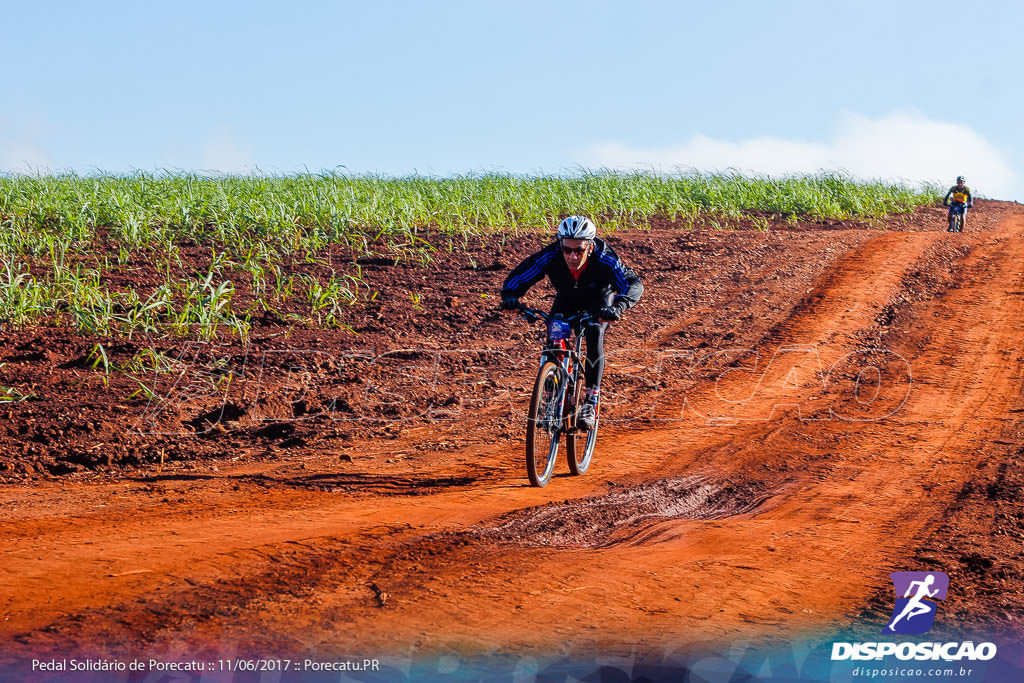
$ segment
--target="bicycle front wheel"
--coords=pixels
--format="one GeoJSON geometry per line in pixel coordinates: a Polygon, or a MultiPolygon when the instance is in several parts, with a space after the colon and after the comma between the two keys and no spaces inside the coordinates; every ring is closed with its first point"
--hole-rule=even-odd
{"type": "Polygon", "coordinates": [[[963,222],[962,214],[954,211],[952,217],[950,218],[948,232],[962,232],[962,220],[963,222]]]}
{"type": "Polygon", "coordinates": [[[594,427],[587,431],[582,431],[576,423],[575,419],[584,400],[586,391],[584,378],[580,377],[577,381],[574,397],[571,419],[571,428],[567,431],[566,446],[566,454],[570,471],[573,475],[581,475],[585,473],[591,463],[596,443],[598,426],[600,414],[600,402],[595,408],[595,416],[594,427]]]}
{"type": "Polygon", "coordinates": [[[528,477],[532,485],[543,488],[548,482],[554,469],[563,424],[559,406],[565,390],[561,368],[555,362],[545,362],[540,369],[531,399],[527,423],[526,438],[526,461],[528,477]]]}

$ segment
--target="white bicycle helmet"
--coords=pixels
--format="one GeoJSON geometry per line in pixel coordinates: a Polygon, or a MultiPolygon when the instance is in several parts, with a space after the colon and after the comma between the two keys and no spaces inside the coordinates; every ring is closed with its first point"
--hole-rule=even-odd
{"type": "Polygon", "coordinates": [[[558,239],[594,240],[597,232],[595,223],[585,216],[577,216],[573,215],[566,218],[562,221],[558,229],[557,235],[558,239]]]}

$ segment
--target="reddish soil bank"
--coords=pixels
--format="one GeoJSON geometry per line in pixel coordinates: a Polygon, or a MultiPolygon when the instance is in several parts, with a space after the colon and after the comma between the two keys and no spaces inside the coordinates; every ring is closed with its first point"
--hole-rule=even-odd
{"type": "MultiPolygon", "coordinates": [[[[527,486],[523,461],[523,415],[539,346],[538,329],[495,311],[497,289],[510,268],[546,240],[474,241],[439,250],[428,265],[395,265],[393,253],[361,258],[362,272],[378,298],[350,308],[338,330],[314,330],[269,313],[254,327],[250,343],[195,344],[166,339],[99,340],[54,327],[0,332],[0,384],[29,399],[1,405],[0,453],[0,663],[70,653],[142,656],[253,654],[334,656],[370,652],[556,656],[595,653],[662,657],[684,647],[814,636],[846,628],[878,633],[892,606],[891,571],[934,570],[948,572],[952,586],[936,630],[1021,639],[1024,565],[1024,399],[1020,331],[1024,325],[1024,207],[979,200],[966,234],[946,234],[940,208],[884,225],[769,222],[769,230],[682,228],[666,220],[609,236],[620,255],[642,275],[647,289],[642,302],[610,331],[604,415],[595,463],[584,477],[571,477],[564,465],[544,490],[527,486]],[[147,346],[166,354],[159,373],[128,362],[147,346]],[[88,358],[101,342],[115,371],[106,374],[88,358]]],[[[528,300],[544,306],[551,293],[538,286],[528,300]]],[[[332,263],[352,257],[335,249],[332,263]]]]}

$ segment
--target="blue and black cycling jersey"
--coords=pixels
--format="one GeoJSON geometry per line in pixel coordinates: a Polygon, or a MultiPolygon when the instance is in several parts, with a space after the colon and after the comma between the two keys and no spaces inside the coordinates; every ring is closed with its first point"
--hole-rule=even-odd
{"type": "Polygon", "coordinates": [[[638,275],[622,263],[613,249],[601,239],[594,238],[594,247],[579,278],[574,277],[561,253],[561,245],[557,240],[525,260],[514,269],[504,282],[501,294],[502,298],[523,296],[530,287],[547,276],[556,292],[556,309],[565,313],[587,311],[596,314],[603,306],[613,306],[621,313],[636,304],[643,292],[643,286],[638,275]]]}
{"type": "MultiPolygon", "coordinates": [[[[643,286],[638,275],[620,261],[614,250],[601,239],[595,238],[593,250],[578,278],[573,275],[562,255],[560,242],[556,241],[519,264],[506,279],[501,292],[502,298],[520,297],[533,285],[547,276],[557,293],[550,313],[570,316],[585,310],[595,316],[606,306],[614,307],[619,314],[636,304],[643,292],[643,286]]],[[[583,332],[587,342],[587,359],[585,371],[585,382],[588,389],[599,388],[605,365],[603,341],[606,324],[586,327],[583,332]]]]}

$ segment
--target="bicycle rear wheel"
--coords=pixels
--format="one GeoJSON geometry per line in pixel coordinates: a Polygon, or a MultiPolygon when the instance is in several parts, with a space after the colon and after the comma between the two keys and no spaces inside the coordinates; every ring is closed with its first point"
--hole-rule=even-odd
{"type": "Polygon", "coordinates": [[[572,414],[568,420],[569,427],[567,431],[566,446],[566,453],[570,471],[573,475],[581,475],[585,473],[591,463],[596,444],[597,432],[600,414],[600,402],[595,407],[595,420],[594,427],[588,431],[581,431],[575,423],[575,419],[585,398],[585,382],[584,378],[579,378],[576,385],[572,409],[572,414]]]}
{"type": "Polygon", "coordinates": [[[526,440],[526,456],[527,474],[532,485],[543,488],[548,482],[554,469],[563,421],[558,408],[565,389],[561,369],[558,364],[549,361],[543,364],[539,372],[531,399],[527,423],[526,440]]]}

